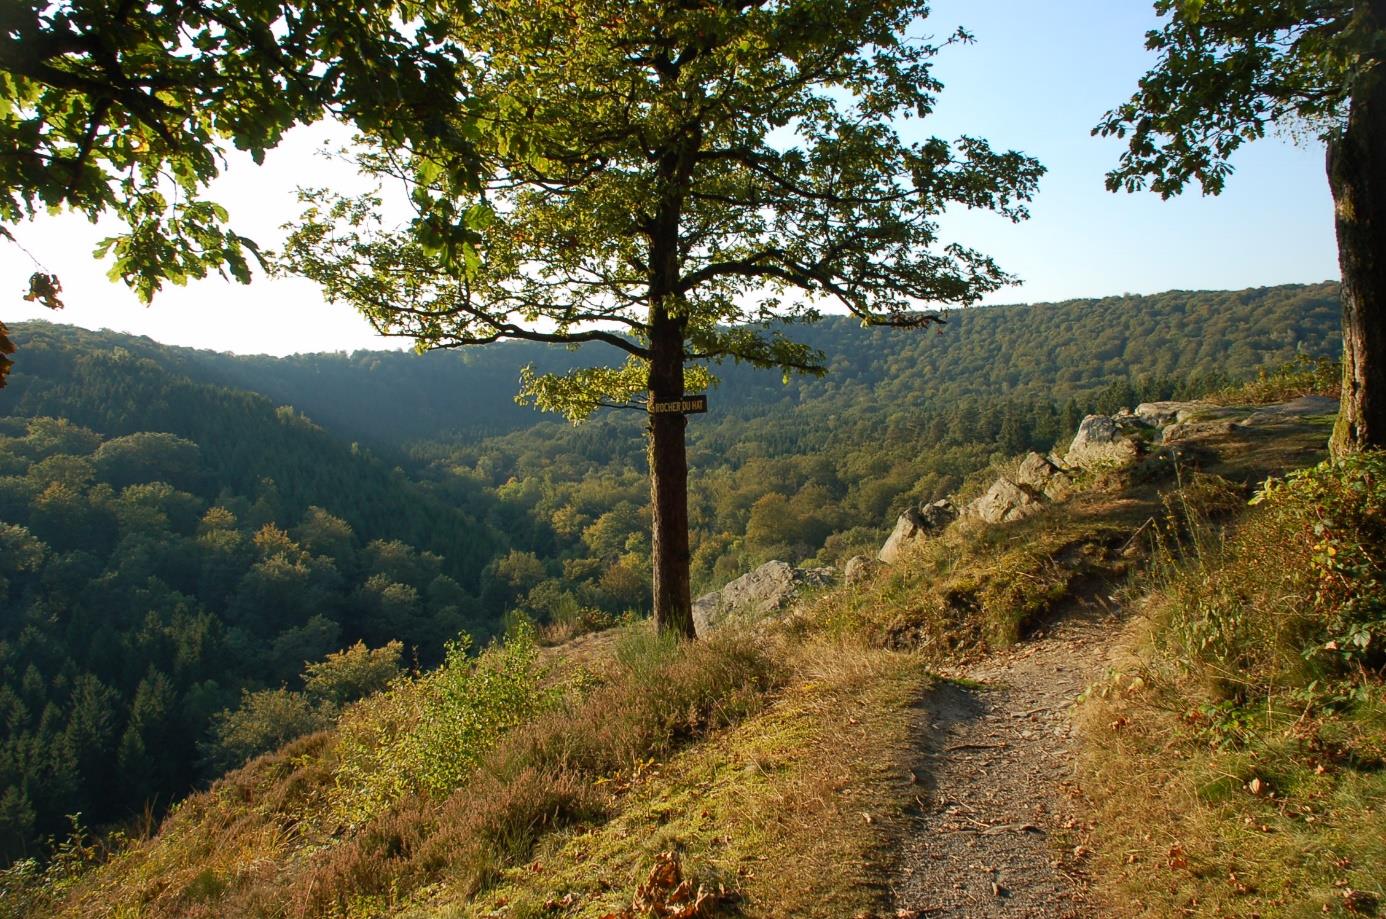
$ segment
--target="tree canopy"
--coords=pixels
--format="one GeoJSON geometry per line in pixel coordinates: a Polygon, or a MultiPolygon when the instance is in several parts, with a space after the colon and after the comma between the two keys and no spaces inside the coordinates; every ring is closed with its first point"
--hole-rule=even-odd
{"type": "MultiPolygon", "coordinates": [[[[174,3],[115,0],[12,0],[0,7],[0,223],[18,223],[46,211],[73,210],[92,219],[113,215],[124,230],[101,243],[95,255],[113,257],[110,273],[148,301],[166,281],[179,284],[215,271],[247,283],[259,247],[229,227],[227,210],[204,194],[234,147],[260,162],[290,127],[332,114],[366,132],[384,131],[428,148],[460,181],[469,176],[467,141],[442,127],[466,122],[456,110],[458,71],[453,47],[444,39],[452,5],[428,0],[351,4],[319,0],[196,0],[174,3]]],[[[62,284],[44,269],[32,274],[29,298],[57,307],[62,284]]],[[[0,386],[8,370],[12,347],[0,326],[0,386]]],[[[0,225],[0,234],[15,242],[14,232],[0,225]]]]}
{"type": "MultiPolygon", "coordinates": [[[[602,342],[627,354],[626,366],[584,368],[563,376],[531,375],[526,391],[540,405],[580,419],[601,405],[674,399],[711,379],[706,365],[729,358],[788,372],[822,372],[824,355],[783,335],[785,324],[814,321],[829,300],[870,324],[916,327],[941,321],[931,306],[970,303],[1010,279],[987,255],[939,238],[937,218],[949,206],[990,209],[1018,221],[1043,169],[1018,152],[996,152],[981,138],[906,140],[901,121],[929,115],[940,87],[930,68],[942,45],[967,40],[964,32],[940,42],[906,34],[928,13],[920,0],[730,0],[696,4],[593,0],[561,5],[503,0],[479,5],[455,36],[477,66],[467,91],[483,105],[476,144],[484,176],[477,192],[460,197],[433,156],[407,143],[382,144],[361,159],[368,171],[405,182],[419,214],[407,228],[381,226],[378,198],[346,199],[320,190],[288,247],[290,267],[320,282],[330,297],[355,304],[383,334],[413,336],[422,347],[453,347],[513,339],[571,344],[602,342]]],[[[654,501],[656,585],[664,575],[674,584],[667,599],[656,587],[655,614],[687,619],[686,520],[682,416],[653,415],[651,456],[654,501]]]]}
{"type": "Polygon", "coordinates": [[[1238,148],[1277,127],[1328,139],[1345,118],[1353,84],[1382,48],[1382,38],[1364,14],[1370,4],[1346,0],[1286,0],[1251,4],[1229,0],[1155,0],[1154,9],[1168,20],[1147,34],[1147,48],[1161,55],[1155,67],[1140,80],[1138,90],[1129,101],[1106,114],[1093,133],[1128,140],[1118,167],[1107,175],[1108,189],[1135,191],[1148,187],[1167,198],[1183,191],[1193,180],[1208,194],[1220,193],[1232,168],[1228,159],[1238,148]]]}

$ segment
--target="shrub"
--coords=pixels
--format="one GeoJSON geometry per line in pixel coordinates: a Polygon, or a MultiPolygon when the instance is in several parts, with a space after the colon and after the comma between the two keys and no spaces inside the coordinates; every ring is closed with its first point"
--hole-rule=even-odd
{"type": "Polygon", "coordinates": [[[1092,874],[1119,915],[1280,916],[1376,914],[1386,853],[1386,686],[1386,597],[1381,568],[1386,539],[1386,453],[1365,453],[1290,474],[1261,488],[1253,509],[1222,534],[1198,521],[1210,492],[1194,489],[1177,507],[1178,555],[1156,581],[1150,624],[1152,643],[1092,687],[1083,714],[1086,753],[1082,777],[1096,817],[1092,874]]]}
{"type": "Polygon", "coordinates": [[[241,765],[253,757],[273,750],[292,740],[327,727],[331,722],[334,711],[331,707],[316,705],[306,694],[281,688],[244,693],[239,708],[221,712],[213,718],[210,740],[202,745],[204,761],[210,768],[219,773],[241,765]]]}
{"type": "Polygon", "coordinates": [[[1272,688],[1299,685],[1318,678],[1379,669],[1386,663],[1386,597],[1381,560],[1386,537],[1386,453],[1367,453],[1293,473],[1282,481],[1269,481],[1253,500],[1262,510],[1221,547],[1204,546],[1192,562],[1193,570],[1171,583],[1164,642],[1176,645],[1182,656],[1207,669],[1230,695],[1243,696],[1272,688]]]}
{"type": "Polygon", "coordinates": [[[419,679],[396,684],[394,691],[349,708],[339,724],[339,765],[336,780],[339,796],[339,818],[357,825],[406,795],[421,793],[441,798],[463,784],[480,759],[509,730],[557,703],[557,691],[544,685],[532,630],[518,629],[502,644],[493,644],[476,657],[468,655],[470,641],[466,636],[448,645],[444,665],[419,679]]]}
{"type": "Polygon", "coordinates": [[[1336,462],[1290,474],[1283,485],[1269,483],[1255,501],[1266,502],[1283,518],[1283,525],[1291,529],[1304,560],[1317,622],[1309,645],[1302,649],[1306,655],[1328,655],[1347,667],[1379,670],[1386,662],[1386,580],[1381,553],[1386,546],[1386,453],[1374,452],[1351,455],[1336,462]]]}
{"type": "Polygon", "coordinates": [[[1306,395],[1339,396],[1342,376],[1341,362],[1323,358],[1314,359],[1306,355],[1300,355],[1292,361],[1274,370],[1260,369],[1256,379],[1212,393],[1208,398],[1212,401],[1226,404],[1247,402],[1262,404],[1283,401],[1306,395]]]}
{"type": "Polygon", "coordinates": [[[398,641],[393,641],[380,648],[370,649],[361,641],[349,648],[329,655],[323,661],[307,664],[304,673],[304,688],[309,695],[336,705],[342,705],[383,689],[399,676],[403,644],[398,641]]]}
{"type": "Polygon", "coordinates": [[[606,791],[634,777],[688,738],[734,723],[762,707],[785,671],[765,649],[743,636],[720,634],[694,644],[659,638],[648,623],[631,625],[620,638],[617,665],[594,689],[588,680],[560,700],[558,689],[545,689],[531,634],[523,632],[471,659],[464,656],[465,644],[453,645],[443,669],[428,677],[396,683],[392,689],[348,710],[339,726],[337,788],[355,830],[343,844],[320,853],[310,870],[293,879],[289,916],[350,913],[366,902],[382,911],[412,889],[446,875],[450,886],[468,896],[494,879],[498,871],[527,857],[544,832],[597,815],[607,803],[606,791]]]}

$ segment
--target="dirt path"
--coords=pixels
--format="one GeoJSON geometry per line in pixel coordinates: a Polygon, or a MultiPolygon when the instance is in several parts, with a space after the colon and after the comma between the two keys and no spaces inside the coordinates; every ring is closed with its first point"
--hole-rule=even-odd
{"type": "Polygon", "coordinates": [[[1050,919],[1089,919],[1100,914],[1087,900],[1080,846],[1084,830],[1074,780],[1072,708],[1078,695],[1105,669],[1119,629],[1116,619],[1100,605],[1075,610],[1006,654],[994,656],[964,671],[946,675],[960,679],[942,685],[921,702],[921,755],[918,767],[920,814],[915,832],[904,842],[899,871],[892,885],[895,909],[900,917],[1046,917],[1050,919]]]}

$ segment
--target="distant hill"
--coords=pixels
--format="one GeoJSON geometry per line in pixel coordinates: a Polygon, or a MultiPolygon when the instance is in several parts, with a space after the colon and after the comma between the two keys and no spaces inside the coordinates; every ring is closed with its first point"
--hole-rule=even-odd
{"type": "Polygon", "coordinates": [[[320,506],[347,520],[357,531],[383,538],[395,538],[448,555],[456,573],[473,577],[502,541],[482,524],[489,498],[480,492],[437,500],[381,459],[348,441],[349,432],[329,431],[280,400],[221,384],[203,362],[216,364],[217,355],[163,346],[143,338],[42,323],[21,324],[15,336],[23,354],[23,366],[0,396],[0,417],[61,417],[109,436],[162,431],[188,439],[200,446],[212,498],[219,489],[253,497],[272,485],[277,514],[296,520],[309,506],[320,506]]]}
{"type": "MultiPolygon", "coordinates": [[[[777,375],[735,365],[719,368],[722,383],[713,396],[713,413],[748,418],[826,399],[836,412],[865,410],[876,413],[905,405],[937,407],[964,396],[1042,397],[1055,401],[1092,396],[1114,381],[1140,378],[1243,377],[1266,365],[1284,363],[1299,353],[1330,357],[1340,350],[1338,287],[1335,282],[1222,292],[1184,291],[953,311],[941,334],[861,327],[850,318],[837,316],[788,332],[828,354],[830,373],[822,379],[802,378],[783,384],[777,375]]],[[[551,373],[616,359],[610,350],[590,345],[576,351],[528,343],[509,343],[421,355],[404,352],[322,353],[288,357],[240,356],[164,346],[147,339],[106,332],[81,333],[80,347],[111,351],[118,347],[192,379],[261,393],[276,403],[290,405],[342,436],[386,444],[456,437],[468,439],[530,427],[547,419],[513,402],[520,368],[530,364],[551,373]]],[[[32,338],[62,328],[40,323],[20,323],[13,336],[23,349],[32,338]]],[[[15,374],[45,374],[26,359],[15,374]]]]}

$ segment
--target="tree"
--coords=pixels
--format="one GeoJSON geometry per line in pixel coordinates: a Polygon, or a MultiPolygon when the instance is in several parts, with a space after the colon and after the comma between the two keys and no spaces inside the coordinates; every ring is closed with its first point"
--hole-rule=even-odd
{"type": "MultiPolygon", "coordinates": [[[[405,181],[419,216],[403,230],[383,227],[375,197],[348,199],[318,191],[287,247],[287,267],[320,282],[330,298],[355,304],[382,334],[414,337],[422,348],[448,348],[514,339],[575,345],[600,341],[625,354],[625,365],[587,367],[565,375],[525,375],[524,392],[536,404],[580,420],[601,406],[670,403],[713,381],[707,365],[728,359],[789,372],[823,373],[825,355],[785,336],[786,327],[818,319],[823,301],[834,301],[868,324],[921,328],[943,321],[923,305],[966,304],[1011,280],[988,256],[938,239],[937,216],[949,205],[991,209],[1018,221],[1043,169],[1020,152],[996,152],[982,139],[905,141],[898,119],[927,116],[941,87],[930,68],[942,44],[903,34],[928,12],[924,0],[718,0],[666,3],[643,0],[583,0],[564,4],[498,0],[477,5],[460,36],[477,68],[470,89],[485,111],[477,141],[484,177],[478,194],[457,196],[432,155],[405,142],[378,147],[361,158],[366,170],[405,181]]],[[[649,413],[654,613],[660,628],[691,637],[685,414],[649,413]]]]}
{"type": "MultiPolygon", "coordinates": [[[[469,182],[468,149],[465,113],[456,111],[457,56],[444,38],[452,4],[425,0],[348,4],[327,0],[189,0],[177,3],[121,0],[11,0],[0,6],[0,223],[14,223],[52,209],[72,209],[92,219],[112,214],[127,231],[103,242],[97,255],[114,254],[112,271],[147,302],[166,280],[178,284],[216,270],[246,283],[250,277],[248,257],[260,257],[255,243],[226,227],[227,211],[202,195],[232,147],[249,152],[258,163],[290,127],[331,113],[367,132],[419,130],[411,139],[447,162],[458,181],[469,182]]],[[[61,307],[59,279],[41,269],[31,277],[28,299],[61,307]]],[[[14,347],[0,324],[0,386],[4,385],[14,347]]],[[[0,224],[0,235],[15,243],[13,233],[0,224]]]]}
{"type": "Polygon", "coordinates": [[[386,688],[401,673],[400,660],[403,650],[403,643],[394,640],[379,648],[371,649],[359,641],[351,647],[328,655],[324,660],[306,663],[303,674],[305,691],[312,697],[340,706],[386,688]]]}
{"type": "Polygon", "coordinates": [[[253,757],[274,750],[299,737],[326,728],[331,722],[332,710],[329,706],[315,705],[308,695],[282,688],[242,693],[239,708],[223,710],[213,718],[209,738],[201,746],[205,765],[214,775],[238,767],[253,757]]]}
{"type": "Polygon", "coordinates": [[[1238,0],[1155,0],[1155,10],[1170,19],[1147,36],[1147,47],[1162,55],[1129,102],[1108,113],[1093,133],[1128,139],[1128,148],[1107,178],[1108,189],[1134,191],[1147,187],[1168,199],[1196,179],[1206,194],[1219,194],[1230,171],[1229,157],[1245,142],[1261,138],[1272,127],[1315,134],[1326,144],[1328,177],[1334,205],[1341,272],[1344,347],[1341,409],[1330,445],[1335,455],[1360,449],[1386,447],[1386,258],[1386,186],[1381,181],[1386,163],[1386,0],[1274,0],[1251,4],[1238,0]]]}

